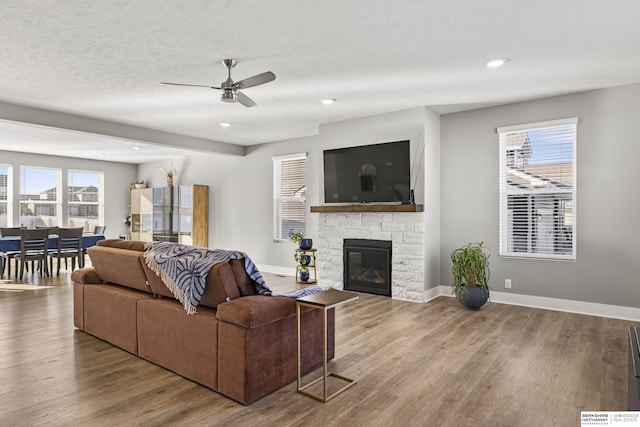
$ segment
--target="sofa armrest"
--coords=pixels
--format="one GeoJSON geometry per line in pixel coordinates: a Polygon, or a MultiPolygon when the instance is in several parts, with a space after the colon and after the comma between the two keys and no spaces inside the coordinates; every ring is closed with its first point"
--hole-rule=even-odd
{"type": "Polygon", "coordinates": [[[74,282],[82,284],[103,284],[104,282],[98,275],[93,267],[88,267],[79,269],[72,272],[71,278],[74,282]]]}
{"type": "Polygon", "coordinates": [[[296,299],[288,297],[276,296],[253,295],[238,298],[234,300],[218,305],[217,310],[217,320],[232,323],[247,329],[251,329],[295,315],[296,309],[296,299]]]}

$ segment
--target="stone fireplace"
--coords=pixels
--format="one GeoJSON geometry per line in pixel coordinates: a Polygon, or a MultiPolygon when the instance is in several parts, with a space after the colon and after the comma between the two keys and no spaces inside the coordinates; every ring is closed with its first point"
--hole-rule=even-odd
{"type": "Polygon", "coordinates": [[[345,278],[343,245],[345,239],[367,239],[391,242],[392,248],[391,254],[390,295],[393,298],[424,302],[425,298],[425,254],[424,212],[323,212],[316,210],[319,214],[319,221],[317,245],[317,259],[319,284],[344,289],[345,278]]]}

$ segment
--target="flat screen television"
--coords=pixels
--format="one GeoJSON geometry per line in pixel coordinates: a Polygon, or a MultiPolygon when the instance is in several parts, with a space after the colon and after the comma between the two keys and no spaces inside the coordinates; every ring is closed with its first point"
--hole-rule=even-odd
{"type": "Polygon", "coordinates": [[[325,150],[323,154],[324,168],[324,191],[325,203],[363,203],[386,202],[408,203],[410,199],[410,141],[406,140],[362,146],[325,150]]]}

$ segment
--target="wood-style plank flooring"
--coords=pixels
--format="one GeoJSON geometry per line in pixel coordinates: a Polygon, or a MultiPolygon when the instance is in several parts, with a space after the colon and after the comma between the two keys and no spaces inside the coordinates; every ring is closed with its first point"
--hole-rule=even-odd
{"type": "MultiPolygon", "coordinates": [[[[365,294],[356,301],[337,307],[336,359],[330,363],[331,370],[359,380],[356,385],[325,404],[295,393],[295,382],[247,407],[73,328],[72,285],[67,271],[58,278],[25,277],[28,283],[52,287],[28,291],[0,290],[0,426],[128,426],[132,425],[155,426],[503,426],[579,426],[580,410],[626,410],[627,328],[632,322],[492,303],[476,313],[465,309],[453,298],[442,297],[424,305],[365,294]]],[[[273,290],[294,290],[294,278],[264,274],[273,290]]]]}

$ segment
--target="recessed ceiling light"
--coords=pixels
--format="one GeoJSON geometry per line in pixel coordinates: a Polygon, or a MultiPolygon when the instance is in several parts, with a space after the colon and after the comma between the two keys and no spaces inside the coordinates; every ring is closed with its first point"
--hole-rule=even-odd
{"type": "Polygon", "coordinates": [[[326,99],[321,99],[321,101],[320,102],[326,105],[328,105],[333,103],[337,100],[336,99],[330,98],[324,98],[326,99]]]}
{"type": "Polygon", "coordinates": [[[106,154],[98,154],[98,157],[102,157],[100,158],[106,157],[106,154]]]}
{"type": "Polygon", "coordinates": [[[230,127],[231,125],[231,123],[227,122],[222,122],[221,121],[220,126],[225,127],[230,127]]]}
{"type": "Polygon", "coordinates": [[[487,66],[493,68],[499,67],[505,64],[508,60],[507,58],[497,58],[492,60],[491,60],[486,63],[487,66]]]}
{"type": "Polygon", "coordinates": [[[139,146],[135,145],[137,146],[132,146],[132,149],[137,150],[139,150],[143,147],[139,146]]]}

